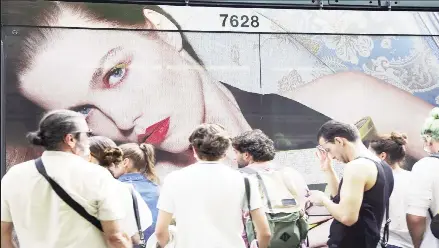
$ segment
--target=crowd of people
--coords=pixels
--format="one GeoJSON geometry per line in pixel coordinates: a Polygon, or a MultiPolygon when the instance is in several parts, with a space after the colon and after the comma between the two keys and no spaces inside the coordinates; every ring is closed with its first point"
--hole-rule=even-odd
{"type": "Polygon", "coordinates": [[[199,125],[188,136],[196,163],[167,175],[162,182],[154,172],[155,157],[154,148],[151,144],[130,143],[118,145],[108,137],[93,136],[83,115],[69,110],[57,110],[47,113],[40,121],[38,130],[27,135],[31,143],[45,148],[42,157],[12,166],[1,181],[1,247],[10,248],[19,246],[23,248],[145,247],[178,248],[286,248],[307,247],[307,237],[314,226],[324,222],[314,224],[308,211],[311,205],[324,207],[331,217],[324,220],[331,221],[326,247],[335,248],[439,248],[438,229],[439,217],[439,108],[434,108],[421,129],[421,137],[427,156],[418,161],[410,171],[403,169],[408,137],[402,133],[381,134],[367,141],[361,140],[357,126],[333,120],[326,122],[316,132],[317,141],[316,160],[327,179],[327,193],[309,189],[302,175],[292,168],[276,164],[274,142],[260,130],[251,130],[232,138],[222,125],[206,123],[199,125]],[[224,159],[231,150],[235,151],[238,168],[226,163],[224,159]],[[344,163],[343,179],[339,179],[334,169],[333,160],[344,163]],[[14,229],[19,243],[12,238],[14,229]]]}

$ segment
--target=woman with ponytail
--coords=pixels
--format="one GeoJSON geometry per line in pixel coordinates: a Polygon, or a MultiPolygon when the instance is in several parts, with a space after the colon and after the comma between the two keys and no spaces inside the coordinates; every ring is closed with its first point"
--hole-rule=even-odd
{"type": "MultiPolygon", "coordinates": [[[[125,219],[122,222],[126,231],[131,238],[134,244],[140,244],[141,242],[139,234],[139,231],[145,232],[152,223],[152,215],[150,210],[139,193],[134,188],[131,184],[118,182],[121,186],[121,200],[125,205],[127,210],[125,219]],[[138,211],[140,223],[140,230],[137,225],[136,216],[133,203],[133,196],[136,197],[138,207],[138,211]]],[[[106,137],[100,136],[94,136],[89,138],[90,146],[90,162],[94,163],[106,168],[115,177],[120,174],[122,161],[123,161],[123,151],[116,145],[114,141],[106,137]]]]}
{"type": "Polygon", "coordinates": [[[120,170],[114,174],[120,181],[133,183],[135,189],[139,192],[151,211],[153,220],[153,224],[144,232],[146,241],[154,232],[158,213],[157,204],[159,193],[159,180],[155,172],[154,166],[155,164],[155,154],[153,146],[149,144],[145,144],[128,143],[119,146],[123,153],[123,160],[120,166],[120,170]]]}
{"type": "Polygon", "coordinates": [[[410,186],[411,174],[409,171],[403,169],[403,163],[406,155],[407,135],[393,132],[390,134],[383,135],[370,141],[369,149],[376,153],[378,157],[385,161],[392,167],[394,179],[394,188],[390,198],[389,214],[391,221],[389,231],[389,235],[388,248],[412,248],[414,247],[409,233],[406,221],[407,200],[406,196],[410,186]]]}

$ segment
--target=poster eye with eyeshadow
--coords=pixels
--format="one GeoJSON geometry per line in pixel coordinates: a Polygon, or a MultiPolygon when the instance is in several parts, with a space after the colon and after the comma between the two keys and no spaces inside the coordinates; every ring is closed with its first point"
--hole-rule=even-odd
{"type": "Polygon", "coordinates": [[[121,83],[125,77],[128,71],[127,64],[123,63],[119,63],[108,71],[106,75],[104,76],[103,81],[105,88],[111,88],[115,87],[121,83]]]}

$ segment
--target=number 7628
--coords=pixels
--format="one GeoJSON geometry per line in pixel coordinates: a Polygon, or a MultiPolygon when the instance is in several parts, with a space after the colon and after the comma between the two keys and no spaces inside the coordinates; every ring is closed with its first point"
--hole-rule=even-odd
{"type": "Polygon", "coordinates": [[[259,27],[259,20],[258,16],[254,15],[253,16],[243,15],[240,16],[236,15],[232,15],[231,14],[230,19],[228,14],[219,14],[220,18],[224,18],[222,20],[222,27],[230,26],[233,27],[251,27],[255,28],[259,27]]]}

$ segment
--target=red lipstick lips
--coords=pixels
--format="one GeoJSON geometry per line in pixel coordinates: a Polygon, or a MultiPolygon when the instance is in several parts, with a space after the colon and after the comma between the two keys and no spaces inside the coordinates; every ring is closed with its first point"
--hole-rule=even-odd
{"type": "Polygon", "coordinates": [[[170,118],[171,117],[168,117],[146,128],[144,134],[138,135],[138,142],[141,143],[147,143],[155,145],[162,143],[166,137],[167,134],[169,130],[170,118]]]}

